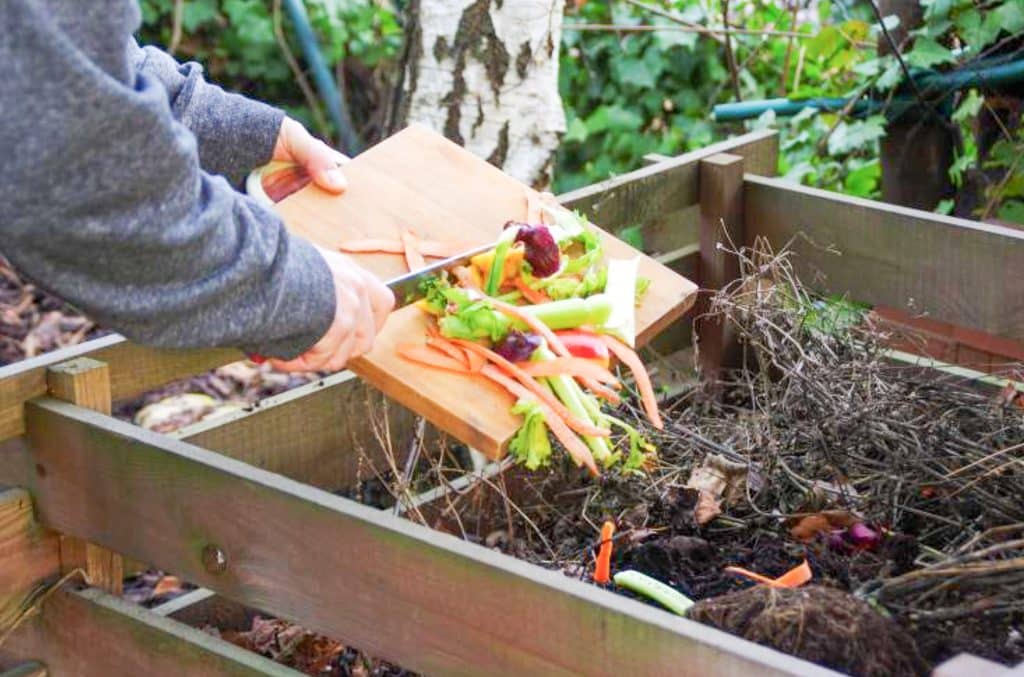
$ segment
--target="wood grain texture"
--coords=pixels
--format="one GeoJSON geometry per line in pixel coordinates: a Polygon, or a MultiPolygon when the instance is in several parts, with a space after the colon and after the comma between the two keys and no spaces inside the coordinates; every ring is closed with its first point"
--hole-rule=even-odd
{"type": "MultiPolygon", "coordinates": [[[[109,415],[112,409],[110,371],[107,364],[89,357],[81,357],[49,367],[47,374],[47,388],[53,397],[90,410],[109,415]]],[[[67,573],[79,568],[85,571],[86,579],[89,584],[120,596],[123,589],[124,565],[122,558],[118,555],[91,543],[84,542],[73,536],[62,535],[60,541],[61,571],[67,573]]]]}
{"type": "Polygon", "coordinates": [[[59,572],[59,548],[57,535],[41,528],[34,520],[31,497],[24,489],[14,488],[0,491],[0,629],[6,628],[15,620],[23,603],[36,586],[56,577],[59,572]]]}
{"type": "Polygon", "coordinates": [[[47,666],[49,677],[179,677],[186,675],[229,677],[257,676],[300,677],[300,673],[196,629],[164,617],[96,589],[62,590],[53,595],[43,604],[41,613],[18,628],[0,649],[0,665],[13,665],[26,658],[38,659],[47,666]]]}
{"type": "Polygon", "coordinates": [[[777,131],[762,130],[717,143],[701,149],[663,160],[632,172],[561,195],[559,199],[565,206],[582,211],[595,222],[609,229],[645,224],[666,214],[695,205],[699,200],[699,161],[719,153],[728,153],[745,157],[747,172],[774,177],[777,169],[778,145],[777,131]]]}
{"type": "Polygon", "coordinates": [[[740,273],[739,259],[732,253],[744,245],[743,185],[744,163],[742,156],[719,154],[702,161],[700,169],[701,216],[700,229],[700,267],[702,294],[696,314],[698,318],[697,324],[699,356],[702,377],[714,381],[720,376],[722,370],[738,366],[741,354],[733,332],[719,318],[701,317],[710,308],[710,295],[738,278],[740,273]]]}
{"type": "Polygon", "coordinates": [[[309,485],[328,490],[346,490],[352,488],[360,477],[372,476],[372,470],[361,466],[364,455],[379,469],[385,468],[374,430],[385,431],[398,465],[403,462],[415,429],[415,417],[408,409],[388,400],[378,391],[347,371],[263,400],[249,410],[202,422],[179,431],[172,436],[309,485]]]}
{"type": "Polygon", "coordinates": [[[45,399],[27,404],[28,444],[34,462],[45,469],[32,488],[43,523],[81,536],[169,570],[240,603],[289,619],[412,669],[429,674],[547,675],[572,673],[594,675],[649,674],[834,674],[797,660],[659,610],[403,520],[213,453],[55,400],[45,399]],[[212,543],[226,554],[227,570],[212,574],[203,566],[201,552],[212,543]],[[136,517],[130,526],[110,517],[128,513],[136,517]]]}
{"type": "Polygon", "coordinates": [[[745,179],[744,200],[747,244],[758,235],[765,236],[777,250],[792,242],[797,272],[806,283],[832,293],[847,294],[854,300],[891,307],[1016,340],[1024,340],[1024,231],[869,201],[747,174],[745,179]]]}
{"type": "MultiPolygon", "coordinates": [[[[435,132],[414,124],[355,158],[344,170],[350,186],[342,196],[332,195],[312,185],[286,198],[276,207],[291,230],[328,249],[337,249],[344,240],[374,237],[399,239],[402,228],[413,228],[421,238],[451,242],[465,242],[467,248],[495,241],[507,221],[526,219],[526,186],[435,132]]],[[[513,398],[484,378],[463,376],[428,369],[397,356],[397,344],[422,339],[427,323],[421,310],[410,306],[391,314],[371,353],[350,363],[351,370],[448,433],[494,459],[502,456],[520,421],[508,412],[513,398]]],[[[641,255],[640,274],[652,281],[648,292],[637,311],[637,335],[641,343],[686,311],[695,299],[696,285],[649,257],[641,255]]],[[[379,254],[353,254],[351,258],[384,280],[407,272],[401,256],[379,254]]],[[[629,259],[640,254],[617,238],[601,231],[608,257],[629,259]]]]}
{"type": "Polygon", "coordinates": [[[168,382],[202,373],[245,357],[240,351],[228,349],[190,350],[170,350],[150,348],[133,343],[121,336],[113,334],[49,353],[0,368],[0,441],[21,435],[24,431],[23,416],[23,402],[47,393],[47,367],[88,355],[109,365],[111,396],[114,401],[134,396],[168,382]]]}

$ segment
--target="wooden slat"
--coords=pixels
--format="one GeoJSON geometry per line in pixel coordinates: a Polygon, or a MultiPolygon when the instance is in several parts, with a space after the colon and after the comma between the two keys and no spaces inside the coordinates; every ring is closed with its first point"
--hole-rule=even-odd
{"type": "Polygon", "coordinates": [[[574,672],[595,675],[642,674],[833,674],[808,664],[642,604],[405,521],[216,454],[55,400],[43,399],[27,404],[28,440],[33,462],[45,471],[32,482],[40,519],[50,526],[76,534],[161,567],[244,604],[278,615],[407,667],[431,674],[545,674],[574,672]],[[226,567],[204,566],[203,552],[222,552],[226,567]],[[131,525],[111,517],[132,513],[131,525]]]}
{"type": "Polygon", "coordinates": [[[19,613],[23,603],[37,586],[48,580],[56,578],[59,571],[59,545],[57,535],[39,527],[33,519],[32,501],[27,491],[19,488],[0,490],[0,632],[14,622],[19,613]]]}
{"type": "Polygon", "coordinates": [[[714,144],[702,149],[681,155],[596,184],[561,195],[559,199],[565,206],[583,211],[596,223],[611,229],[647,223],[663,215],[695,205],[699,199],[698,165],[700,160],[719,153],[729,153],[744,157],[748,172],[773,176],[776,171],[778,151],[777,131],[762,130],[714,144]]]}
{"type": "Polygon", "coordinates": [[[700,257],[701,287],[709,293],[702,293],[697,312],[698,347],[702,378],[716,380],[722,370],[738,366],[740,352],[733,332],[720,318],[700,317],[710,309],[710,292],[722,289],[740,276],[739,260],[733,252],[744,244],[743,182],[744,162],[742,156],[719,154],[702,161],[700,169],[701,218],[700,231],[700,257]]]}
{"type": "Polygon", "coordinates": [[[81,591],[61,590],[44,602],[41,614],[27,621],[17,629],[0,649],[0,664],[11,664],[28,657],[39,660],[47,666],[49,677],[179,677],[183,675],[221,676],[226,677],[259,676],[299,677],[300,673],[183,624],[161,616],[96,589],[88,589],[81,591]]]}
{"type": "Polygon", "coordinates": [[[1024,340],[1024,231],[864,200],[747,174],[744,195],[748,244],[756,235],[766,236],[776,249],[790,242],[798,257],[795,262],[803,280],[834,293],[847,293],[854,300],[897,308],[1016,340],[1024,340]],[[827,246],[839,251],[839,255],[824,250],[827,246]]]}
{"type": "MultiPolygon", "coordinates": [[[[81,357],[49,367],[47,374],[48,389],[53,397],[90,410],[109,415],[112,407],[110,371],[107,364],[88,357],[81,357]]],[[[64,575],[76,569],[84,570],[87,583],[119,596],[123,590],[124,564],[122,558],[115,553],[74,537],[61,535],[61,570],[64,575]]]]}
{"type": "MultiPolygon", "coordinates": [[[[365,456],[377,462],[383,452],[374,435],[374,416],[380,426],[386,426],[397,464],[402,464],[414,433],[415,415],[397,403],[385,400],[384,396],[349,372],[344,372],[263,400],[250,410],[205,421],[181,430],[173,436],[300,482],[328,490],[350,489],[359,477],[361,457],[365,456]]],[[[363,477],[373,476],[369,469],[364,469],[363,477]]]]}
{"type": "Polygon", "coordinates": [[[239,351],[224,349],[196,350],[167,350],[150,348],[129,342],[119,335],[110,335],[0,368],[0,441],[20,435],[24,432],[22,404],[28,400],[47,393],[46,370],[50,366],[87,355],[110,365],[111,394],[115,401],[134,396],[168,382],[201,373],[243,358],[239,351]]]}

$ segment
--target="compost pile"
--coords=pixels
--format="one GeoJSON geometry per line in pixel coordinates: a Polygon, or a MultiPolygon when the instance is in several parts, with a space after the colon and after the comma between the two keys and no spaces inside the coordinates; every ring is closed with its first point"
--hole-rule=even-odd
{"type": "MultiPolygon", "coordinates": [[[[596,483],[567,462],[532,474],[518,467],[406,512],[409,517],[572,576],[591,579],[600,526],[608,519],[616,523],[611,571],[634,568],[699,601],[691,615],[729,631],[853,674],[925,673],[927,667],[964,651],[1009,663],[1024,659],[1024,640],[1020,632],[1024,600],[1024,404],[1015,390],[972,387],[961,377],[892,360],[884,347],[893,338],[853,305],[816,298],[796,279],[789,254],[772,254],[763,244],[741,253],[742,279],[714,297],[704,321],[722,321],[740,338],[743,364],[713,383],[694,384],[665,403],[665,431],[643,428],[660,447],[658,461],[646,474],[607,473],[596,483]],[[723,570],[737,565],[774,578],[805,561],[812,567],[813,584],[794,596],[774,589],[769,600],[748,581],[723,570]],[[781,632],[787,614],[801,623],[800,632],[781,632]],[[851,626],[864,631],[852,638],[851,626]]],[[[463,471],[451,446],[436,454],[419,452],[420,482],[444,484],[463,471]]],[[[619,414],[640,428],[646,421],[635,402],[624,404],[619,414]]],[[[394,495],[410,496],[408,482],[391,483],[394,495]]]]}
{"type": "Polygon", "coordinates": [[[92,322],[63,301],[45,292],[26,280],[0,255],[0,367],[5,365],[99,336],[104,333],[92,322]]]}

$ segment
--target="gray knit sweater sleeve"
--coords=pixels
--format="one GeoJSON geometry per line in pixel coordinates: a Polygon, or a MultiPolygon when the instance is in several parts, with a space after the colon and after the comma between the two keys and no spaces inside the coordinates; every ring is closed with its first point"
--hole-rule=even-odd
{"type": "Polygon", "coordinates": [[[335,303],[332,280],[325,262],[308,242],[289,234],[274,214],[234,190],[218,172],[236,179],[269,155],[278,114],[206,84],[193,66],[175,67],[163,59],[143,58],[131,35],[140,23],[134,0],[5,0],[0,17],[0,57],[8,70],[0,91],[0,143],[6,158],[0,165],[0,249],[23,274],[89,313],[101,323],[139,342],[166,347],[233,346],[271,356],[290,358],[306,350],[323,335],[333,318],[335,303]]]}
{"type": "Polygon", "coordinates": [[[207,173],[225,175],[233,185],[240,185],[251,169],[267,162],[270,158],[284,115],[283,111],[236,94],[225,92],[219,87],[204,81],[201,66],[195,62],[179,63],[165,52],[152,46],[140,47],[133,41],[132,48],[137,71],[158,80],[167,91],[171,110],[176,119],[188,128],[197,138],[200,164],[207,173]]]}

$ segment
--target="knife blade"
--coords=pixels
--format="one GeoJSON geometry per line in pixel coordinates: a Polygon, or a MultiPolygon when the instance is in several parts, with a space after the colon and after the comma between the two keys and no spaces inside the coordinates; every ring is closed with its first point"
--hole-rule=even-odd
{"type": "MultiPolygon", "coordinates": [[[[401,308],[414,302],[421,297],[419,288],[422,281],[443,271],[458,266],[468,264],[472,258],[495,248],[498,243],[491,243],[476,247],[454,256],[439,260],[425,267],[388,280],[385,284],[392,290],[395,298],[395,309],[401,308]]],[[[267,358],[257,354],[248,354],[247,357],[256,364],[263,364],[267,358]]]]}
{"type": "Polygon", "coordinates": [[[420,298],[419,287],[422,281],[443,271],[461,265],[467,265],[473,257],[496,248],[497,243],[491,243],[476,247],[452,257],[440,260],[425,267],[389,280],[385,284],[393,291],[395,298],[395,308],[397,309],[414,302],[420,298]]]}

